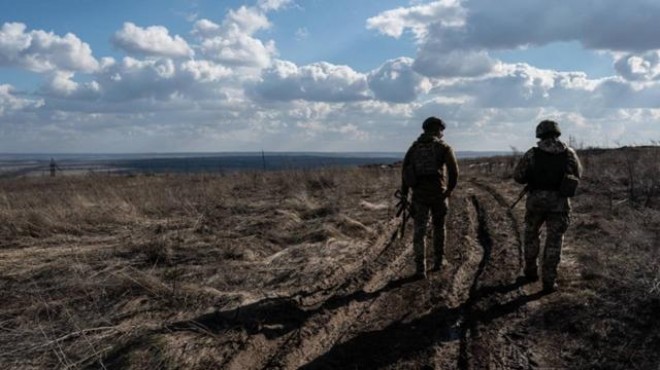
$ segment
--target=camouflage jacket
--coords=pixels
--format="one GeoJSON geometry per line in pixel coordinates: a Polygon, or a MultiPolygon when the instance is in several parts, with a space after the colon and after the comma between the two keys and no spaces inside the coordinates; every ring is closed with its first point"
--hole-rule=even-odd
{"type": "MultiPolygon", "coordinates": [[[[404,158],[402,170],[402,182],[401,189],[404,194],[407,194],[409,189],[412,188],[414,201],[419,201],[428,203],[445,199],[453,190],[456,186],[458,179],[458,167],[456,158],[452,148],[439,137],[424,133],[411,145],[404,158]],[[412,166],[414,161],[420,161],[419,157],[420,153],[425,156],[422,161],[421,167],[428,167],[431,161],[433,173],[427,174],[426,173],[416,176],[416,184],[409,184],[406,180],[406,170],[412,166]],[[429,148],[433,150],[424,150],[429,148]],[[433,158],[425,158],[429,156],[433,158]]],[[[429,172],[426,168],[423,172],[429,172]]]]}
{"type": "MultiPolygon", "coordinates": [[[[558,191],[547,190],[531,189],[527,196],[526,205],[527,210],[534,211],[566,212],[570,211],[570,202],[568,198],[560,196],[558,191]]],[[[564,143],[557,139],[546,139],[538,142],[537,147],[541,150],[550,153],[561,153],[568,150],[568,164],[567,172],[579,178],[582,176],[582,167],[575,151],[564,143]]],[[[529,174],[534,165],[534,149],[532,148],[526,152],[517,165],[514,172],[514,180],[521,184],[528,184],[529,180],[529,174]]]]}

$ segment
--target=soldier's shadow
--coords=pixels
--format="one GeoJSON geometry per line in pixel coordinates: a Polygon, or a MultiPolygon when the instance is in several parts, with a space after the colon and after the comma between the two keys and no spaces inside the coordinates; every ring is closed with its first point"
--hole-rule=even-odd
{"type": "Polygon", "coordinates": [[[310,308],[301,307],[300,303],[295,299],[286,297],[282,298],[268,298],[230,310],[215,312],[203,315],[193,319],[174,323],[166,328],[171,331],[198,331],[217,334],[228,330],[243,330],[250,335],[261,333],[271,340],[303,326],[310,317],[324,310],[333,310],[344,306],[352,302],[362,302],[376,298],[382,294],[410,283],[422,283],[412,276],[392,281],[380,289],[372,292],[366,292],[361,290],[345,295],[333,295],[318,306],[310,308]]]}
{"type": "Polygon", "coordinates": [[[369,332],[364,332],[346,342],[336,345],[326,353],[305,365],[303,369],[360,368],[377,368],[393,364],[401,360],[413,359],[420,352],[438,343],[444,342],[459,341],[462,348],[466,339],[467,327],[482,323],[488,323],[495,319],[514,312],[527,303],[538,299],[545,295],[541,292],[521,295],[508,302],[504,302],[493,305],[483,310],[472,309],[473,304],[479,299],[495,293],[505,293],[510,292],[523,286],[525,282],[517,281],[513,283],[499,286],[484,287],[477,291],[473,298],[454,308],[439,306],[428,314],[408,322],[395,322],[382,329],[369,332]],[[471,323],[461,322],[465,317],[467,311],[470,311],[471,323]]]}

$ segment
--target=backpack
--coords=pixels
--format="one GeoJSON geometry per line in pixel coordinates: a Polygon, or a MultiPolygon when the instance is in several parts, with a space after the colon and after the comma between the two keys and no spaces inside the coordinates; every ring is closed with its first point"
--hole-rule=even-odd
{"type": "Polygon", "coordinates": [[[544,152],[538,148],[534,148],[534,168],[532,169],[530,185],[535,189],[555,191],[558,191],[561,196],[566,197],[573,197],[576,193],[579,183],[579,179],[569,172],[569,150],[556,154],[544,152]]]}
{"type": "Polygon", "coordinates": [[[429,141],[421,142],[417,141],[411,147],[408,154],[409,160],[403,171],[403,178],[407,185],[414,188],[418,183],[420,177],[435,176],[439,175],[439,171],[442,167],[438,160],[437,141],[429,141]]]}

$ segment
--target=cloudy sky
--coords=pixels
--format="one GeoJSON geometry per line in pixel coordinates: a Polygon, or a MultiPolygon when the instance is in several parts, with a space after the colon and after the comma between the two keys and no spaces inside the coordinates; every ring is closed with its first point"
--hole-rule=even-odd
{"type": "Polygon", "coordinates": [[[447,122],[446,140],[458,150],[506,150],[534,145],[533,129],[540,120],[550,118],[559,121],[565,133],[588,145],[607,146],[649,143],[660,138],[660,0],[439,0],[131,0],[96,1],[84,0],[0,0],[0,152],[86,152],[273,151],[405,151],[426,117],[436,114],[447,122]]]}

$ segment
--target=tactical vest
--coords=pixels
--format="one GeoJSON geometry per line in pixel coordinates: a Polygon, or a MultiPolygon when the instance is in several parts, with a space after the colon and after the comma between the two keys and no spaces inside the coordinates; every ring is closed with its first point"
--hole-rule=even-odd
{"type": "Polygon", "coordinates": [[[538,148],[534,148],[534,159],[530,182],[529,183],[532,189],[558,191],[568,168],[568,150],[556,154],[546,152],[538,148]]]}

